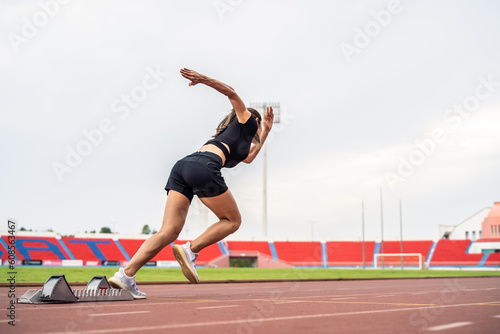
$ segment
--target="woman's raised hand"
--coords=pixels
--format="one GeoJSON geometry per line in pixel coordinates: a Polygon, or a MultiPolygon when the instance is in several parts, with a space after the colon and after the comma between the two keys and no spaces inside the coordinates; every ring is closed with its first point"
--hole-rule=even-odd
{"type": "Polygon", "coordinates": [[[263,118],[263,130],[270,131],[273,125],[274,119],[274,115],[272,107],[268,106],[263,118]]]}
{"type": "Polygon", "coordinates": [[[203,81],[204,75],[201,74],[195,71],[184,68],[180,70],[181,75],[192,82],[189,83],[189,86],[193,86],[203,81]]]}

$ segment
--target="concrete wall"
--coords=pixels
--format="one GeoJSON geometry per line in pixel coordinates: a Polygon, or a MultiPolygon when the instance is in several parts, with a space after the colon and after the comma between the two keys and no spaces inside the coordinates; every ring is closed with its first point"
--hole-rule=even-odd
{"type": "Polygon", "coordinates": [[[490,211],[491,208],[488,207],[483,209],[456,226],[450,226],[440,225],[440,238],[443,238],[444,233],[447,232],[449,233],[449,239],[454,240],[460,240],[469,239],[473,241],[483,238],[482,233],[482,224],[485,219],[490,211]]]}

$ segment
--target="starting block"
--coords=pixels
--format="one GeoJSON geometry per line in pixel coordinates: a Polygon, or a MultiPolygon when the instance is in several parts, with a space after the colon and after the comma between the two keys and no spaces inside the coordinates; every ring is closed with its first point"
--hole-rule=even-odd
{"type": "Polygon", "coordinates": [[[41,290],[31,289],[26,292],[22,297],[18,298],[18,303],[38,304],[55,303],[87,302],[110,301],[128,301],[134,299],[130,292],[126,290],[111,288],[105,276],[96,276],[92,278],[84,289],[71,289],[64,275],[53,275],[46,281],[41,290]]]}

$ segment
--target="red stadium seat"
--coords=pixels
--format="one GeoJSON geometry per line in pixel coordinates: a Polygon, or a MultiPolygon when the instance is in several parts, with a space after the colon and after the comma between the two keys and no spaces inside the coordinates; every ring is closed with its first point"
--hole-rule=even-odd
{"type": "MultiPolygon", "coordinates": [[[[413,254],[420,253],[422,257],[422,261],[425,261],[429,253],[433,243],[430,239],[425,241],[403,241],[403,253],[407,254],[409,253],[413,254]]],[[[401,241],[384,241],[383,246],[383,252],[386,254],[391,254],[401,253],[401,241]]],[[[417,256],[404,256],[404,266],[417,266],[419,265],[417,256]]],[[[396,256],[397,257],[384,257],[385,264],[399,266],[401,263],[401,258],[396,256]]]]}
{"type": "Polygon", "coordinates": [[[431,262],[431,266],[477,266],[481,260],[484,254],[468,254],[467,251],[471,243],[471,240],[439,240],[433,255],[431,262]]]}
{"type": "Polygon", "coordinates": [[[298,242],[278,241],[274,243],[277,255],[279,261],[283,261],[291,264],[297,266],[322,266],[322,247],[320,242],[298,242]]]}
{"type": "Polygon", "coordinates": [[[89,261],[98,263],[104,261],[125,261],[127,260],[125,256],[116,244],[111,238],[84,238],[62,237],[62,239],[65,244],[72,253],[76,260],[82,260],[85,265],[89,261]]]}
{"type": "MultiPolygon", "coordinates": [[[[347,241],[343,242],[327,242],[326,244],[327,250],[328,266],[362,266],[363,262],[362,246],[362,242],[352,242],[347,241]]],[[[365,263],[367,267],[373,265],[373,257],[376,243],[373,241],[367,241],[365,244],[365,263]]]]}
{"type": "MultiPolygon", "coordinates": [[[[119,239],[120,243],[129,256],[131,259],[140,247],[145,241],[147,239],[119,239]]],[[[151,261],[176,261],[174,256],[172,252],[172,248],[171,245],[167,245],[164,249],[159,252],[151,261]]]]}
{"type": "Polygon", "coordinates": [[[265,255],[272,256],[271,250],[268,242],[266,241],[227,241],[228,246],[230,251],[256,251],[260,253],[265,255]]]}
{"type": "MultiPolygon", "coordinates": [[[[16,257],[20,260],[64,260],[71,259],[69,255],[60,244],[58,240],[54,237],[39,236],[16,236],[16,257]]],[[[9,246],[8,236],[4,235],[1,239],[9,246]]],[[[2,260],[7,259],[8,253],[2,253],[2,260]]]]}
{"type": "Polygon", "coordinates": [[[489,266],[500,267],[500,252],[495,252],[497,253],[490,253],[484,264],[484,266],[489,266]]]}

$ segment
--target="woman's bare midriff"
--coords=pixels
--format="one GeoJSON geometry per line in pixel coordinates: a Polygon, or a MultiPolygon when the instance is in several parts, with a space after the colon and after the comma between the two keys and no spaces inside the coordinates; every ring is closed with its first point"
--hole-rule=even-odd
{"type": "MultiPolygon", "coordinates": [[[[222,160],[222,165],[224,165],[226,159],[224,154],[222,150],[216,146],[212,144],[208,144],[203,146],[196,152],[209,152],[217,154],[222,160]]],[[[222,143],[228,150],[229,153],[230,151],[228,145],[224,143],[222,143]]]]}

